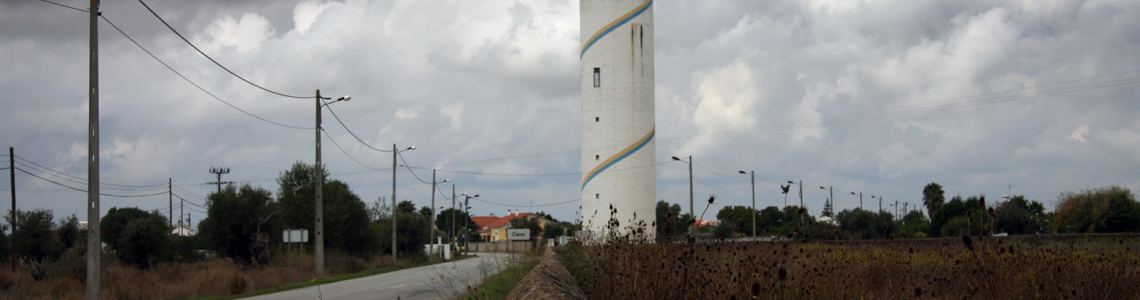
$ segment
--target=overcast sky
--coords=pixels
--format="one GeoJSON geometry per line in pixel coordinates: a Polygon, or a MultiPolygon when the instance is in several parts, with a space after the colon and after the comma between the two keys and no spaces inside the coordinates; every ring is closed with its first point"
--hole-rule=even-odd
{"type": "MultiPolygon", "coordinates": [[[[829,194],[819,186],[834,187],[836,211],[858,207],[861,191],[865,208],[878,209],[878,198],[921,206],[921,189],[930,181],[943,185],[948,197],[982,194],[993,200],[1012,192],[1053,206],[1059,193],[1112,185],[1140,189],[1140,1],[814,1],[655,1],[657,160],[657,198],[688,207],[687,166],[668,157],[693,155],[697,205],[713,193],[719,197],[706,219],[725,205],[750,205],[749,178],[736,172],[755,170],[757,206],[784,205],[778,183],[803,180],[805,204],[817,215],[829,194]]],[[[580,202],[579,22],[578,1],[151,1],[146,3],[187,38],[227,68],[257,84],[290,95],[352,96],[352,100],[329,106],[354,134],[377,148],[417,146],[402,155],[421,180],[431,182],[431,168],[439,169],[438,180],[451,179],[457,193],[481,194],[472,204],[473,215],[504,214],[509,209],[548,212],[560,220],[575,220],[580,202]]],[[[314,162],[314,130],[282,127],[246,115],[192,86],[100,19],[99,36],[102,182],[151,188],[103,189],[106,194],[135,195],[165,192],[168,177],[175,183],[175,193],[200,206],[212,189],[210,167],[230,167],[223,179],[277,191],[275,178],[297,161],[314,162]]],[[[16,156],[62,173],[86,179],[88,58],[88,14],[35,0],[0,1],[0,145],[14,147],[16,156]]],[[[314,127],[314,100],[285,98],[262,91],[228,74],[188,46],[136,1],[105,1],[102,14],[165,63],[222,100],[269,121],[296,127],[314,127]]],[[[392,154],[376,152],[356,141],[326,110],[324,159],[333,178],[344,181],[367,203],[392,194],[392,154]]],[[[15,180],[19,209],[53,209],[57,217],[74,213],[85,220],[85,195],[17,171],[15,180]]],[[[396,197],[429,206],[431,187],[400,168],[396,197]]],[[[167,211],[167,195],[133,198],[102,197],[102,208],[133,206],[167,211]]],[[[20,169],[82,190],[87,186],[25,165],[20,169]]],[[[0,209],[10,209],[10,187],[3,183],[0,209]]],[[[205,216],[204,209],[186,204],[195,224],[205,216]]],[[[61,4],[85,7],[87,1],[57,0],[61,4]]],[[[800,201],[794,187],[788,203],[800,201]]],[[[437,194],[437,207],[450,205],[437,194]]],[[[450,183],[440,186],[450,195],[450,183]]]]}

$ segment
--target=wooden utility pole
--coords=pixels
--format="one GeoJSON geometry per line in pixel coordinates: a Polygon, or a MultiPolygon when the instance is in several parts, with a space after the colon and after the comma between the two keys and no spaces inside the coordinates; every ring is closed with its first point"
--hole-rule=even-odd
{"type": "MultiPolygon", "coordinates": [[[[172,178],[168,178],[168,192],[169,212],[168,216],[170,217],[169,221],[170,223],[170,227],[173,228],[173,224],[172,205],[172,200],[173,196],[172,191],[172,178]]],[[[173,231],[171,231],[171,235],[173,235],[173,231]]]]}
{"type": "Polygon", "coordinates": [[[98,33],[99,0],[91,0],[89,11],[89,77],[89,127],[86,133],[88,137],[88,155],[85,159],[88,163],[88,201],[87,205],[88,213],[87,248],[87,274],[86,283],[87,299],[96,300],[100,298],[100,257],[101,251],[100,228],[100,203],[99,186],[100,180],[99,157],[99,128],[98,33]]]}

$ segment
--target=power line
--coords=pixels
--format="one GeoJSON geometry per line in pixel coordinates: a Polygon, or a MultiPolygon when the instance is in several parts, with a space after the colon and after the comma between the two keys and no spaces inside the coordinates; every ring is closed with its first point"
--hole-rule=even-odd
{"type": "Polygon", "coordinates": [[[418,175],[414,173],[412,169],[407,163],[402,156],[401,152],[396,152],[397,155],[404,164],[405,168],[407,168],[410,173],[418,180],[423,183],[428,184],[432,184],[431,182],[427,182],[418,177],[418,175]]]}
{"type": "Polygon", "coordinates": [[[345,125],[334,111],[329,107],[327,101],[326,103],[323,98],[321,101],[325,104],[323,107],[329,110],[337,121],[346,131],[358,141],[363,144],[367,147],[380,152],[390,152],[394,150],[386,150],[377,148],[372,146],[365,142],[356,135],[345,125]]]}
{"type": "Polygon", "coordinates": [[[86,9],[82,9],[62,4],[51,1],[45,0],[41,0],[39,1],[55,5],[62,7],[71,9],[76,10],[82,12],[88,12],[90,11],[86,9]]]}
{"type": "MultiPolygon", "coordinates": [[[[48,179],[39,176],[24,170],[20,168],[15,169],[26,174],[45,181],[67,188],[72,190],[86,193],[88,190],[73,187],[48,179]]],[[[98,193],[103,196],[126,198],[133,198],[155,196],[165,194],[168,192],[164,191],[157,193],[152,194],[136,195],[123,195],[103,193],[98,193]]]]}
{"type": "Polygon", "coordinates": [[[215,99],[239,111],[257,119],[276,125],[294,129],[313,129],[313,127],[304,127],[288,125],[272,121],[253,114],[238,107],[224,100],[205,89],[176,70],[156,56],[128,35],[106,17],[100,14],[100,17],[138,47],[141,49],[154,59],[171,71],[198,89],[215,99]]]}
{"type": "Polygon", "coordinates": [[[476,201],[481,202],[488,204],[503,206],[510,207],[544,207],[560,205],[574,202],[582,200],[581,198],[560,202],[548,204],[535,205],[519,204],[505,204],[488,201],[479,198],[473,197],[471,199],[476,201]]]}
{"type": "Polygon", "coordinates": [[[360,165],[364,167],[372,170],[381,171],[390,170],[390,168],[383,169],[372,167],[363,163],[356,159],[346,151],[337,143],[333,137],[324,130],[321,130],[338,149],[353,161],[360,165]]]}
{"type": "Polygon", "coordinates": [[[270,93],[284,97],[298,99],[306,99],[311,98],[308,96],[297,96],[285,94],[271,90],[256,84],[246,79],[227,68],[202,51],[182,35],[163,19],[143,1],[139,0],[140,3],[170,30],[190,46],[199,53],[218,66],[235,77],[253,86],[270,93]]]}
{"type": "MultiPolygon", "coordinates": [[[[14,157],[22,161],[16,161],[17,164],[24,166],[33,170],[42,172],[79,184],[86,184],[88,179],[57,171],[16,155],[14,157]]],[[[128,185],[100,182],[100,185],[109,189],[119,190],[136,191],[140,189],[147,190],[156,190],[156,188],[166,186],[166,184],[138,185],[128,185]]]]}

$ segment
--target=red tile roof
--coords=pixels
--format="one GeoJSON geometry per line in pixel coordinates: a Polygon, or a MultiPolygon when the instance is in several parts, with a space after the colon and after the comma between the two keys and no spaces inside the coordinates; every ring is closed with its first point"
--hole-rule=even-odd
{"type": "Polygon", "coordinates": [[[488,232],[492,229],[499,228],[506,226],[509,226],[511,220],[536,214],[530,213],[519,213],[517,214],[513,214],[502,217],[488,216],[482,216],[472,217],[472,220],[481,228],[476,232],[488,232]]]}

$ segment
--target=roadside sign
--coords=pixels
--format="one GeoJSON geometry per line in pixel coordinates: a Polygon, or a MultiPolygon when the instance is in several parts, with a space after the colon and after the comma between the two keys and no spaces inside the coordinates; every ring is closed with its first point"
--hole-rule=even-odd
{"type": "Polygon", "coordinates": [[[531,240],[530,233],[530,229],[507,229],[507,236],[508,240],[531,240]]]}
{"type": "Polygon", "coordinates": [[[288,229],[282,231],[282,241],[286,243],[305,243],[309,241],[309,235],[307,229],[288,229]]]}

